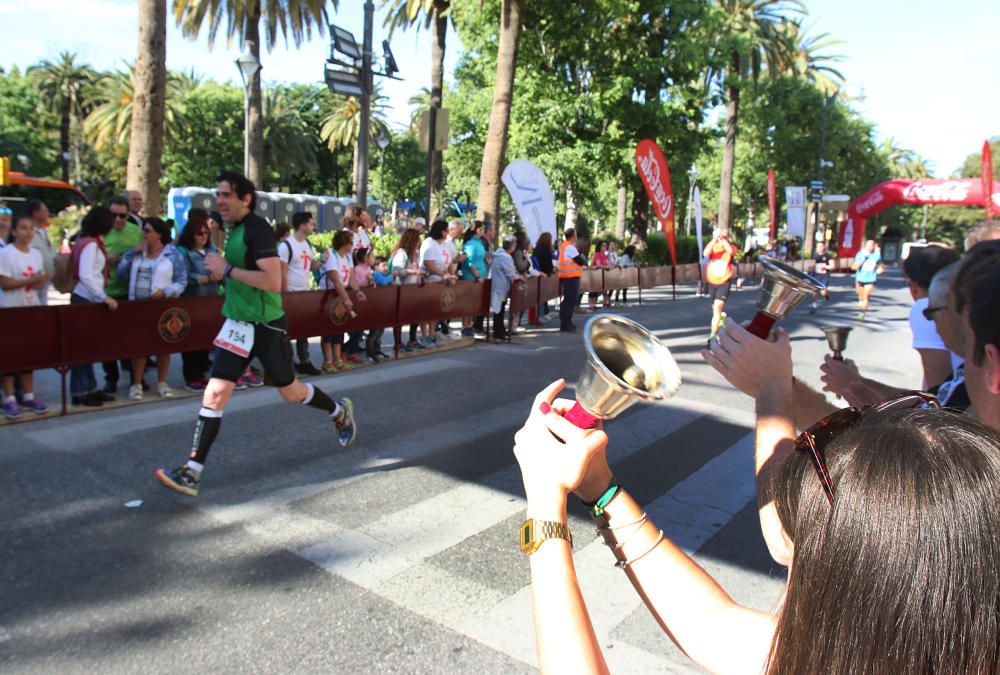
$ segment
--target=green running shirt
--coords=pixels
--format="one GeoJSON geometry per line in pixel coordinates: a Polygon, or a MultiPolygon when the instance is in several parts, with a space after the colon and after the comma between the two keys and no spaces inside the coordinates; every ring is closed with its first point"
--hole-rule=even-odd
{"type": "MultiPolygon", "coordinates": [[[[277,243],[273,230],[263,218],[251,212],[241,223],[237,223],[229,235],[225,248],[224,256],[227,263],[235,267],[256,271],[260,269],[257,264],[258,260],[277,257],[277,243]]],[[[224,316],[234,320],[257,323],[266,323],[282,317],[284,313],[281,301],[281,294],[261,290],[231,278],[225,279],[225,298],[222,310],[224,316]]]]}

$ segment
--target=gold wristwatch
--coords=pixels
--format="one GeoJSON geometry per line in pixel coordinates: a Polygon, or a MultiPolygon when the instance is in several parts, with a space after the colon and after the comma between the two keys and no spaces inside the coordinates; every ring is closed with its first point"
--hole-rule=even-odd
{"type": "Polygon", "coordinates": [[[572,547],[572,537],[567,524],[556,521],[548,521],[532,519],[528,519],[520,526],[520,551],[528,555],[534,553],[546,539],[560,538],[567,540],[572,547]]]}

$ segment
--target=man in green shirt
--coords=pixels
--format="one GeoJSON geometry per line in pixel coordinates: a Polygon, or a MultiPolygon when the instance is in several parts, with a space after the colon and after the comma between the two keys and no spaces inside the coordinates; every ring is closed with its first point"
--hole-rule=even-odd
{"type": "Polygon", "coordinates": [[[272,384],[286,401],[300,403],[326,411],[336,426],[340,444],[346,447],[355,439],[356,430],[351,399],[343,398],[335,401],[320,389],[297,380],[293,366],[292,351],[287,332],[288,322],[281,303],[282,278],[276,238],[268,223],[255,213],[256,195],[254,183],[238,172],[225,171],[219,176],[217,194],[219,212],[231,228],[223,256],[213,253],[206,256],[205,265],[210,272],[224,276],[225,296],[222,312],[226,320],[216,339],[211,376],[204,392],[189,460],[174,470],[158,469],[155,477],[167,487],[189,496],[197,496],[204,463],[221,425],[221,417],[237,381],[254,357],[258,358],[272,384]]]}
{"type": "MultiPolygon", "coordinates": [[[[128,199],[123,195],[115,195],[108,201],[108,209],[114,214],[115,218],[112,230],[103,237],[109,271],[109,276],[105,291],[108,296],[118,301],[127,300],[129,280],[117,275],[117,266],[125,252],[143,244],[143,235],[139,226],[129,220],[130,209],[128,199]]],[[[116,392],[120,374],[119,365],[116,361],[103,362],[105,382],[104,393],[110,396],[116,392]]]]}

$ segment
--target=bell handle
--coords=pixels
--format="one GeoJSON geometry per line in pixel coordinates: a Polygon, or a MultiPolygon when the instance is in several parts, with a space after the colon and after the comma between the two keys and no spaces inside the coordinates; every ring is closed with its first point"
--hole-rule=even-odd
{"type": "Polygon", "coordinates": [[[600,418],[594,417],[577,401],[571,409],[565,414],[564,418],[576,426],[582,429],[590,429],[594,427],[600,422],[600,418]]]}
{"type": "Polygon", "coordinates": [[[769,334],[772,327],[776,321],[776,318],[769,315],[762,311],[758,311],[753,318],[747,329],[752,334],[762,339],[766,339],[769,334]]]}

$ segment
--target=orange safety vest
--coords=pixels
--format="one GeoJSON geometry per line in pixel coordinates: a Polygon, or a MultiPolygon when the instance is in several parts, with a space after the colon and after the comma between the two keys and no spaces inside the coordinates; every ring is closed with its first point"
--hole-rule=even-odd
{"type": "Polygon", "coordinates": [[[582,276],[583,267],[570,258],[566,257],[566,249],[572,244],[568,241],[564,240],[560,245],[558,259],[558,274],[559,278],[578,278],[582,276]]]}
{"type": "Polygon", "coordinates": [[[715,245],[709,255],[710,259],[706,267],[706,278],[708,282],[716,285],[725,283],[730,280],[733,275],[733,268],[731,263],[733,255],[731,245],[729,244],[720,242],[715,245]]]}

